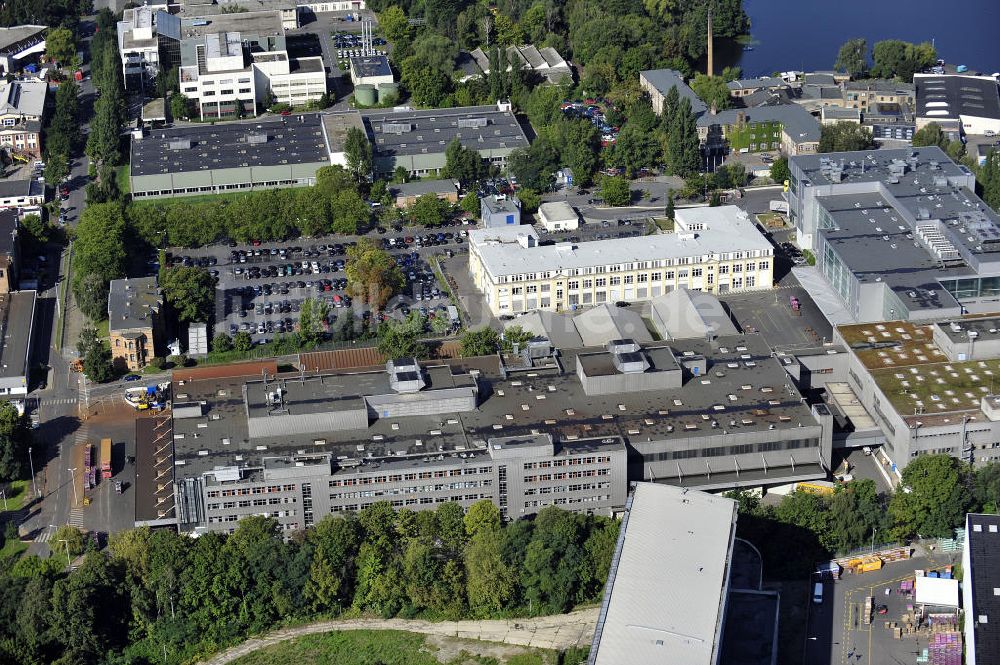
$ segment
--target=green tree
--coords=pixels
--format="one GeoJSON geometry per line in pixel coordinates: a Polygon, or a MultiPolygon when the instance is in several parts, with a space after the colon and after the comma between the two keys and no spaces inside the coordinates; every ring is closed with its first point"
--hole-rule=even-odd
{"type": "Polygon", "coordinates": [[[401,320],[390,319],[379,326],[377,348],[379,352],[390,359],[409,357],[423,357],[427,355],[427,347],[419,342],[420,337],[424,332],[426,325],[426,318],[418,312],[411,312],[405,319],[401,320]]]}
{"type": "Polygon", "coordinates": [[[105,282],[125,276],[125,267],[127,262],[126,239],[126,223],[119,205],[110,203],[86,206],[75,230],[76,236],[74,247],[74,294],[80,296],[79,285],[83,276],[95,273],[105,282]]]}
{"type": "Polygon", "coordinates": [[[994,514],[1000,512],[1000,463],[992,462],[983,466],[976,468],[973,478],[973,487],[975,503],[974,509],[994,514]]]}
{"type": "Polygon", "coordinates": [[[500,337],[497,331],[489,327],[485,327],[474,330],[469,330],[464,333],[460,341],[462,357],[471,357],[495,354],[498,350],[500,345],[500,337]]]}
{"type": "Polygon", "coordinates": [[[402,184],[409,182],[410,178],[409,171],[403,165],[397,165],[394,170],[392,180],[393,183],[402,184]]]}
{"type": "Polygon", "coordinates": [[[455,137],[446,148],[446,165],[442,175],[457,180],[464,186],[474,185],[479,179],[485,175],[485,167],[482,159],[478,151],[463,146],[459,139],[455,137]]]}
{"type": "Polygon", "coordinates": [[[667,136],[667,142],[666,161],[669,171],[673,174],[687,177],[698,172],[701,168],[700,142],[697,133],[696,119],[688,99],[684,98],[679,101],[677,111],[673,113],[667,136]]]}
{"type": "Polygon", "coordinates": [[[675,207],[673,191],[671,190],[668,194],[667,204],[665,208],[665,217],[673,221],[675,218],[675,207]]]}
{"type": "Polygon", "coordinates": [[[350,127],[346,134],[344,149],[347,167],[359,181],[366,182],[371,178],[373,162],[372,147],[365,132],[355,127],[350,127]]]}
{"type": "MultiPolygon", "coordinates": [[[[887,537],[887,529],[884,500],[878,494],[874,481],[867,479],[858,479],[839,486],[828,502],[829,524],[830,535],[834,551],[844,553],[852,551],[869,543],[877,530],[887,537]]],[[[824,534],[817,534],[820,538],[824,534]]]]}
{"type": "Polygon", "coordinates": [[[40,251],[49,242],[52,230],[52,226],[43,222],[40,216],[36,214],[28,214],[21,219],[20,226],[23,231],[18,235],[22,243],[26,242],[36,251],[40,251]]]}
{"type": "Polygon", "coordinates": [[[56,529],[50,540],[53,544],[53,551],[54,555],[65,555],[67,551],[71,557],[76,557],[80,555],[84,552],[85,540],[83,532],[79,528],[69,525],[62,525],[56,529]]]}
{"type": "Polygon", "coordinates": [[[726,109],[731,106],[731,99],[727,83],[729,79],[714,76],[710,77],[705,74],[698,73],[691,82],[690,86],[697,96],[710,107],[714,107],[719,110],[726,109]]]}
{"type": "Polygon", "coordinates": [[[49,151],[44,173],[47,181],[54,184],[63,182],[68,177],[70,170],[69,156],[67,151],[53,151],[49,151]]]}
{"type": "Polygon", "coordinates": [[[351,190],[344,190],[334,195],[330,202],[330,208],[333,219],[333,229],[336,233],[352,235],[358,233],[360,229],[367,225],[371,216],[371,209],[357,191],[351,190]]]}
{"type": "Polygon", "coordinates": [[[995,211],[1000,211],[1000,150],[991,149],[987,155],[983,165],[979,171],[977,179],[982,189],[982,196],[984,201],[995,211]]]}
{"type": "Polygon", "coordinates": [[[171,305],[181,322],[206,322],[213,312],[215,300],[215,287],[216,279],[204,268],[179,266],[160,269],[159,283],[166,301],[171,305]]]}
{"type": "Polygon", "coordinates": [[[883,78],[891,78],[896,77],[906,82],[912,82],[913,74],[927,69],[935,64],[937,57],[936,51],[932,44],[928,42],[914,44],[899,40],[883,40],[874,45],[872,57],[874,64],[871,71],[873,76],[883,78]]]}
{"type": "Polygon", "coordinates": [[[234,346],[233,340],[226,332],[219,332],[213,337],[212,344],[212,351],[223,353],[233,350],[234,346]]]}
{"type": "Polygon", "coordinates": [[[500,511],[491,500],[481,500],[470,506],[464,517],[464,523],[467,536],[471,539],[484,532],[495,534],[500,531],[501,523],[500,511]]]}
{"type": "Polygon", "coordinates": [[[253,345],[252,337],[248,332],[240,331],[233,337],[233,349],[242,354],[248,353],[251,349],[253,345]]]}
{"type": "Polygon", "coordinates": [[[544,137],[532,143],[528,149],[521,148],[513,150],[507,159],[507,171],[516,178],[517,182],[521,187],[531,189],[538,192],[548,191],[554,181],[554,173],[559,165],[559,154],[555,147],[544,137]]]}
{"type": "Polygon", "coordinates": [[[19,415],[15,407],[9,402],[3,401],[0,405],[0,482],[7,482],[22,478],[26,475],[28,448],[31,443],[31,433],[24,416],[19,415]]]}
{"type": "Polygon", "coordinates": [[[329,314],[329,307],[325,301],[308,298],[301,305],[299,320],[299,336],[303,345],[307,347],[315,345],[321,340],[323,333],[327,326],[327,318],[329,314]]]}
{"type": "Polygon", "coordinates": [[[394,44],[398,47],[398,42],[408,42],[411,30],[408,18],[402,8],[397,5],[392,5],[387,7],[378,14],[378,25],[388,41],[394,44]]]}
{"type": "Polygon", "coordinates": [[[875,147],[871,131],[862,125],[846,122],[839,122],[821,127],[821,136],[818,149],[819,153],[867,150],[875,147]]]}
{"type": "Polygon", "coordinates": [[[109,289],[109,283],[100,274],[91,272],[81,276],[74,292],[76,303],[84,314],[92,320],[97,321],[102,320],[107,317],[107,312],[109,289]]]}
{"type": "Polygon", "coordinates": [[[949,141],[947,137],[941,129],[939,124],[931,122],[926,125],[914,133],[912,140],[913,147],[932,146],[946,147],[949,141]]]}
{"type": "Polygon", "coordinates": [[[438,198],[436,194],[432,193],[428,193],[419,196],[409,210],[409,216],[414,223],[424,226],[430,227],[437,226],[444,222],[446,211],[448,204],[438,198]]]}
{"type": "Polygon", "coordinates": [[[855,38],[847,41],[840,47],[837,58],[834,64],[834,68],[840,71],[844,71],[849,74],[852,78],[858,78],[862,76],[866,73],[868,68],[867,51],[867,41],[863,38],[855,38]]]}
{"type": "Polygon", "coordinates": [[[45,37],[45,43],[46,55],[51,59],[57,62],[61,66],[71,66],[75,59],[76,55],[76,46],[73,31],[64,27],[57,27],[49,30],[45,37]]]}
{"type": "Polygon", "coordinates": [[[471,540],[465,551],[464,559],[467,584],[467,596],[470,609],[475,616],[493,616],[504,610],[512,600],[516,592],[516,577],[514,572],[503,560],[500,547],[500,539],[495,531],[487,529],[479,532],[471,540]]]}
{"type": "Polygon", "coordinates": [[[105,383],[113,379],[115,372],[113,363],[111,350],[103,343],[91,347],[86,354],[82,358],[83,369],[87,377],[91,380],[97,383],[105,383]]]}
{"type": "Polygon", "coordinates": [[[605,203],[610,206],[624,206],[629,204],[631,200],[630,182],[624,177],[606,177],[601,180],[601,195],[605,203]]]}
{"type": "Polygon", "coordinates": [[[345,270],[348,282],[347,289],[350,294],[368,304],[374,309],[381,309],[385,302],[404,285],[404,280],[402,274],[393,257],[379,247],[371,239],[363,238],[356,245],[349,248],[345,270]]]}
{"type": "Polygon", "coordinates": [[[780,157],[772,162],[770,170],[770,176],[773,181],[780,184],[783,183],[790,178],[790,174],[787,157],[780,157]]]}
{"type": "Polygon", "coordinates": [[[471,215],[475,218],[479,217],[481,213],[481,202],[477,194],[470,191],[460,200],[460,208],[465,212],[471,215]]]}
{"type": "Polygon", "coordinates": [[[175,120],[182,119],[187,119],[193,117],[197,112],[194,101],[180,93],[175,92],[170,97],[170,109],[171,115],[175,120]]]}
{"type": "Polygon", "coordinates": [[[948,455],[922,455],[911,461],[903,471],[899,487],[889,503],[889,514],[893,522],[893,534],[899,538],[907,538],[917,534],[924,537],[951,537],[953,529],[961,525],[968,500],[963,485],[964,468],[961,462],[948,455]]]}

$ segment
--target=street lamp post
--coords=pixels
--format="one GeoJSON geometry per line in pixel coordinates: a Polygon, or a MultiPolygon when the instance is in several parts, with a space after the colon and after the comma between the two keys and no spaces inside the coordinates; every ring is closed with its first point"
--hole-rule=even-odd
{"type": "Polygon", "coordinates": [[[5,513],[8,509],[8,505],[7,501],[6,492],[4,489],[0,489],[0,496],[2,496],[4,507],[4,508],[5,513]]]}
{"type": "Polygon", "coordinates": [[[874,552],[874,543],[877,532],[877,528],[876,526],[873,530],[872,540],[871,551],[872,555],[874,552]]]}
{"type": "Polygon", "coordinates": [[[74,500],[74,506],[75,508],[79,501],[78,498],[77,489],[75,483],[75,474],[76,468],[69,468],[67,469],[71,474],[71,483],[73,488],[74,500]]]}
{"type": "Polygon", "coordinates": [[[67,557],[67,568],[71,567],[71,559],[68,547],[68,539],[59,539],[60,542],[64,543],[67,557]]]}
{"type": "Polygon", "coordinates": [[[35,474],[33,464],[32,447],[29,447],[28,451],[29,455],[29,462],[31,470],[32,482],[33,492],[37,498],[39,496],[38,493],[35,478],[35,474]]]}

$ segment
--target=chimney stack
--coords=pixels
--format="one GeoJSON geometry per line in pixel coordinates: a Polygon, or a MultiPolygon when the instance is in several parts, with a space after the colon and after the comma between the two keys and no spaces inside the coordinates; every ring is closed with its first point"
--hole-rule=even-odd
{"type": "Polygon", "coordinates": [[[707,76],[712,77],[713,75],[713,39],[712,16],[712,11],[710,6],[708,11],[707,34],[707,76]]]}

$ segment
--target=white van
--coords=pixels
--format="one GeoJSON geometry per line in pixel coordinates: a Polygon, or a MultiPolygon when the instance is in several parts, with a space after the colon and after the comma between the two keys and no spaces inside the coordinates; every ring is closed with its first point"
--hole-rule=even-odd
{"type": "Polygon", "coordinates": [[[823,584],[818,582],[814,584],[813,602],[820,605],[823,601],[823,584]]]}

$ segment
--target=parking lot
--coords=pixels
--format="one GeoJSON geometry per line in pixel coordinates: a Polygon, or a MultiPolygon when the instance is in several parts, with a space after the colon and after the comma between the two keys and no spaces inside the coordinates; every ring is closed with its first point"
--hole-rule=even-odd
{"type": "Polygon", "coordinates": [[[918,555],[910,559],[886,564],[881,570],[860,574],[846,574],[838,581],[825,582],[822,603],[810,602],[808,628],[803,649],[805,663],[840,665],[876,665],[882,663],[911,663],[928,645],[928,633],[905,635],[899,638],[893,636],[891,625],[903,626],[902,618],[909,608],[915,605],[912,597],[900,592],[900,582],[913,578],[915,570],[936,570],[955,563],[960,559],[960,552],[946,554],[937,550],[925,551],[918,549],[918,555]],[[873,613],[870,625],[864,621],[863,610],[867,596],[873,597],[873,613]],[[883,614],[879,613],[880,606],[884,607],[883,614]]]}
{"type": "Polygon", "coordinates": [[[218,245],[197,249],[175,249],[167,256],[172,265],[194,265],[206,268],[217,278],[215,331],[235,334],[242,331],[250,333],[255,343],[265,344],[276,336],[297,331],[302,303],[308,299],[323,300],[330,306],[327,325],[331,326],[344,316],[352,316],[358,321],[391,317],[401,318],[416,310],[429,317],[442,315],[450,303],[446,292],[438,282],[428,260],[433,253],[452,254],[465,243],[463,231],[438,231],[414,235],[383,236],[379,242],[394,257],[406,280],[403,291],[392,299],[384,313],[371,313],[365,304],[356,302],[348,295],[345,268],[347,250],[356,240],[321,242],[266,243],[248,246],[218,245]]]}

